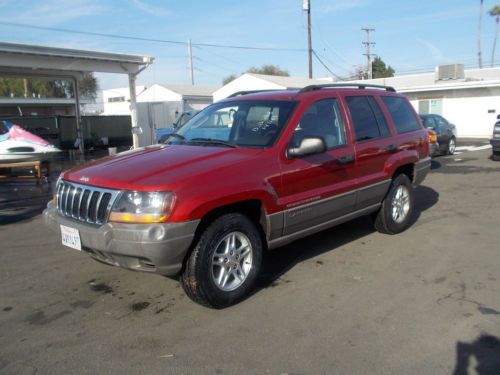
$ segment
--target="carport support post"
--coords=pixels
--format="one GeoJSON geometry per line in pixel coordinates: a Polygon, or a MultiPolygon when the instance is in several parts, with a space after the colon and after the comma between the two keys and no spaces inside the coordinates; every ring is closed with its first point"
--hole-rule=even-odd
{"type": "Polygon", "coordinates": [[[75,115],[77,134],[77,139],[79,139],[80,140],[79,145],[79,150],[81,155],[81,159],[85,158],[84,157],[84,139],[81,124],[80,106],[79,95],[79,90],[78,81],[76,77],[73,77],[74,88],[75,102],[75,115]]]}
{"type": "MultiPolygon", "coordinates": [[[[130,102],[131,124],[132,128],[138,127],[137,120],[137,112],[136,99],[137,101],[136,92],[136,74],[132,73],[128,73],[129,82],[130,102]]],[[[132,133],[133,143],[133,147],[134,149],[139,147],[139,138],[138,134],[132,133]]]]}

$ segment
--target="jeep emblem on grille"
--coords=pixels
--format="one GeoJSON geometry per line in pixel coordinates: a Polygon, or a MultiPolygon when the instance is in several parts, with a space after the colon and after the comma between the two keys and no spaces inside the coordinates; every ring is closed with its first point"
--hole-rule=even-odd
{"type": "Polygon", "coordinates": [[[80,181],[87,182],[89,181],[89,177],[83,176],[79,178],[80,181]]]}

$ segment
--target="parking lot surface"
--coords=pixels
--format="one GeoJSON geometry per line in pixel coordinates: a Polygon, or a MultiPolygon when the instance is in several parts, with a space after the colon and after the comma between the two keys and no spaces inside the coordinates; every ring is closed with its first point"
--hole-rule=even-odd
{"type": "Polygon", "coordinates": [[[49,184],[0,182],[0,374],[193,373],[350,374],[431,374],[500,373],[500,163],[488,159],[491,149],[463,150],[460,155],[434,158],[431,174],[416,191],[416,210],[413,225],[404,233],[392,237],[374,232],[369,218],[363,218],[301,240],[271,252],[265,258],[264,274],[256,292],[238,305],[222,310],[211,310],[192,303],[174,280],[154,275],[132,272],[100,264],[75,250],[62,247],[60,237],[44,228],[39,214],[51,194],[49,184]]]}

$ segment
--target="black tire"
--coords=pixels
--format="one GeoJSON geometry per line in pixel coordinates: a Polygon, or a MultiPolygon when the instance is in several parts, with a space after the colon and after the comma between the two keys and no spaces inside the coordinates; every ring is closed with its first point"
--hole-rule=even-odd
{"type": "Polygon", "coordinates": [[[455,152],[456,145],[456,141],[455,137],[451,137],[447,144],[446,151],[445,153],[448,155],[453,155],[455,152]]]}
{"type": "MultiPolygon", "coordinates": [[[[195,302],[208,307],[217,308],[223,308],[231,305],[239,301],[247,295],[253,288],[259,273],[262,261],[263,246],[260,234],[256,226],[247,216],[237,213],[231,213],[219,217],[205,229],[189,256],[181,275],[180,282],[188,297],[195,302]],[[250,244],[252,257],[250,267],[243,282],[233,290],[226,291],[221,289],[214,278],[212,261],[215,252],[225,238],[232,233],[239,233],[244,235],[250,244]]],[[[237,283],[236,276],[231,275],[233,283],[237,283]]]]}
{"type": "Polygon", "coordinates": [[[407,175],[403,174],[398,174],[393,180],[389,191],[382,203],[381,207],[375,218],[374,225],[377,231],[387,234],[397,234],[402,232],[409,227],[414,208],[414,196],[412,183],[407,175]],[[393,202],[400,186],[408,192],[408,202],[409,206],[405,216],[399,223],[393,216],[393,202]]]}

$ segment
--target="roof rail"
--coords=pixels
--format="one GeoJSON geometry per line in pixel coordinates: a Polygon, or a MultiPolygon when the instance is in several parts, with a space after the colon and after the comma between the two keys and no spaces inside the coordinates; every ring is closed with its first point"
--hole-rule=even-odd
{"type": "Polygon", "coordinates": [[[300,89],[299,93],[307,92],[321,89],[322,88],[326,88],[349,87],[356,87],[360,89],[371,88],[383,89],[392,92],[397,92],[394,88],[390,86],[378,85],[374,84],[354,83],[330,83],[328,84],[322,84],[310,85],[300,89]]]}
{"type": "Polygon", "coordinates": [[[228,98],[232,98],[238,96],[244,95],[257,93],[264,92],[279,91],[283,91],[283,89],[264,89],[260,90],[251,90],[239,91],[232,94],[227,97],[228,98]]]}

